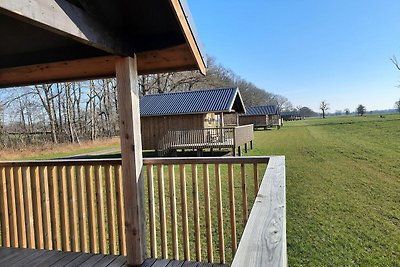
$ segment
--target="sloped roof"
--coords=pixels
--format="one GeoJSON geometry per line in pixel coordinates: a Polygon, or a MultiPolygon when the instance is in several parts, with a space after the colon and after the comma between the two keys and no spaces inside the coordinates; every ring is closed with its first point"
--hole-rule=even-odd
{"type": "Polygon", "coordinates": [[[265,106],[258,106],[250,107],[246,108],[246,113],[241,115],[242,116],[247,116],[266,115],[274,115],[279,114],[279,111],[277,106],[272,105],[269,105],[265,106]]]}
{"type": "Polygon", "coordinates": [[[238,88],[223,88],[221,89],[215,89],[195,91],[158,94],[143,96],[140,101],[140,112],[142,117],[151,116],[160,116],[186,114],[194,114],[216,112],[223,112],[227,113],[236,112],[245,112],[245,108],[238,88]]]}

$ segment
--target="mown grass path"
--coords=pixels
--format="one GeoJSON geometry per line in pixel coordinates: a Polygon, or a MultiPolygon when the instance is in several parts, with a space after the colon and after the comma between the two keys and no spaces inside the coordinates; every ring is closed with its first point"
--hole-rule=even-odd
{"type": "Polygon", "coordinates": [[[342,117],[323,119],[313,119],[296,122],[288,122],[281,130],[257,131],[254,150],[249,155],[285,155],[287,168],[287,230],[289,265],[294,266],[400,266],[400,115],[391,115],[384,118],[378,116],[356,117],[342,117]]]}

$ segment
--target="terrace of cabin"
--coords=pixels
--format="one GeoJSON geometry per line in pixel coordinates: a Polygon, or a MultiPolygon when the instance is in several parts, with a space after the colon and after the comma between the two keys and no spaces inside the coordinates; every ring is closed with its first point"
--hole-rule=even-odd
{"type": "Polygon", "coordinates": [[[216,254],[213,247],[210,205],[210,191],[215,192],[217,199],[218,262],[225,263],[224,222],[222,208],[222,197],[228,197],[230,205],[231,245],[233,266],[286,266],[285,215],[285,170],[283,157],[235,158],[183,158],[142,160],[137,74],[143,74],[197,69],[205,74],[205,63],[185,0],[158,0],[136,1],[112,0],[95,1],[79,0],[1,0],[0,5],[0,87],[8,87],[117,76],[122,160],[66,160],[15,162],[0,162],[0,222],[1,232],[0,265],[13,266],[123,266],[199,266],[197,262],[188,262],[191,257],[189,242],[191,228],[188,223],[186,174],[191,169],[191,185],[195,222],[196,261],[201,261],[200,233],[198,178],[197,171],[202,172],[206,219],[207,261],[212,263],[216,254]],[[180,200],[182,218],[183,248],[178,247],[175,190],[175,167],[179,177],[180,200]],[[247,225],[238,248],[237,243],[235,208],[235,192],[240,188],[243,223],[247,225]],[[164,170],[168,170],[170,196],[170,216],[172,223],[172,241],[167,239],[164,182],[164,170]],[[255,203],[249,216],[248,197],[249,172],[253,174],[255,203]],[[221,181],[225,174],[229,182],[229,195],[221,194],[221,181]],[[146,228],[148,229],[150,242],[146,243],[146,228]],[[148,209],[143,204],[147,193],[148,209]],[[216,182],[216,187],[208,185],[210,180],[216,182]],[[266,173],[258,168],[266,164],[266,173]],[[147,250],[151,257],[164,259],[147,259],[147,250]],[[165,258],[183,259],[183,261],[169,260],[165,258]],[[158,199],[153,192],[157,186],[158,199]],[[159,207],[156,217],[155,202],[159,207]],[[182,248],[184,257],[178,256],[182,248]],[[172,243],[172,255],[168,250],[172,243]]]}

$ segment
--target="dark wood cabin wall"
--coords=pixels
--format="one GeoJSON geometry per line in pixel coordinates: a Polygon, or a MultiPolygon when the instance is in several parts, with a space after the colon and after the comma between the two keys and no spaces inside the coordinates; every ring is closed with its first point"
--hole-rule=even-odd
{"type": "Polygon", "coordinates": [[[191,114],[193,115],[188,115],[148,117],[141,117],[141,124],[142,144],[143,150],[156,150],[158,146],[159,141],[161,140],[168,130],[200,129],[203,129],[205,124],[205,114],[191,114]]]}
{"type": "Polygon", "coordinates": [[[239,117],[239,124],[241,125],[254,124],[255,126],[260,125],[268,125],[268,117],[265,115],[260,115],[258,116],[247,116],[239,117]]]}

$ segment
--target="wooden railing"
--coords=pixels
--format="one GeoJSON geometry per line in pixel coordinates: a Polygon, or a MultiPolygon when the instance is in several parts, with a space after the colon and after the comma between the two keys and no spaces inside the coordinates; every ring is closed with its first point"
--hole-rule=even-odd
{"type": "MultiPolygon", "coordinates": [[[[256,202],[263,202],[266,194],[276,194],[269,188],[276,188],[276,179],[282,179],[282,172],[276,176],[273,172],[276,164],[271,167],[269,163],[271,157],[213,157],[211,158],[152,158],[144,159],[144,174],[147,205],[146,212],[148,243],[148,253],[153,257],[215,262],[231,262],[234,258],[240,238],[248,219],[252,229],[258,229],[257,216],[268,216],[269,220],[278,218],[282,224],[282,204],[284,208],[284,197],[280,196],[279,201],[266,202],[261,208],[255,205],[249,219],[249,212],[261,184],[261,189],[256,202]],[[268,168],[264,175],[267,164],[268,168]]],[[[106,159],[102,160],[63,160],[0,162],[0,212],[1,246],[10,247],[29,248],[126,255],[124,204],[120,159],[106,159]]],[[[261,245],[260,254],[276,250],[275,242],[264,252],[264,241],[260,241],[261,245]]],[[[249,241],[254,232],[247,225],[243,239],[249,241]]],[[[261,235],[276,240],[275,231],[267,231],[261,235]]],[[[241,241],[239,251],[244,246],[241,241]]]]}
{"type": "Polygon", "coordinates": [[[0,162],[0,205],[1,227],[1,246],[6,247],[11,247],[43,249],[111,254],[126,254],[123,202],[123,192],[121,170],[121,160],[54,160],[50,161],[34,161],[0,162]]]}
{"type": "Polygon", "coordinates": [[[169,130],[160,141],[158,147],[159,155],[162,156],[166,154],[171,150],[176,149],[195,149],[218,148],[234,148],[239,147],[252,141],[254,137],[253,129],[253,125],[245,125],[243,126],[234,127],[216,128],[195,129],[181,130],[169,130]]]}
{"type": "Polygon", "coordinates": [[[144,163],[147,167],[148,201],[150,248],[151,257],[155,257],[179,259],[225,263],[231,261],[235,254],[240,237],[248,218],[249,211],[259,187],[263,172],[269,159],[268,157],[249,157],[243,158],[225,157],[211,158],[174,158],[146,159],[144,163]]]}

